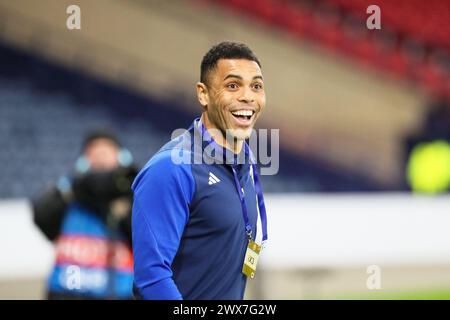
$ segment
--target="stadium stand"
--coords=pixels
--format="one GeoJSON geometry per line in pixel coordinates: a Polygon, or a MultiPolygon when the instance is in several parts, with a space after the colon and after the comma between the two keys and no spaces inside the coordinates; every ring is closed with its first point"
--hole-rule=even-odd
{"type": "Polygon", "coordinates": [[[366,0],[323,0],[319,1],[305,0],[300,1],[290,0],[266,0],[255,2],[240,0],[225,1],[221,0],[203,0],[201,1],[222,5],[242,14],[247,15],[292,34],[301,39],[316,43],[333,53],[340,53],[376,70],[382,70],[395,78],[406,79],[425,89],[429,93],[435,95],[445,95],[450,101],[450,39],[447,34],[450,27],[450,8],[447,2],[437,0],[424,2],[419,0],[377,1],[381,13],[382,29],[376,32],[371,32],[366,27],[367,9],[371,2],[366,0]]]}
{"type": "MultiPolygon", "coordinates": [[[[182,101],[160,101],[114,86],[77,72],[54,65],[33,55],[27,54],[5,46],[0,46],[0,150],[0,198],[31,197],[48,183],[54,182],[59,176],[71,169],[77,158],[84,133],[99,126],[112,128],[119,134],[123,142],[131,151],[138,165],[143,165],[150,156],[167,140],[174,129],[188,127],[195,114],[190,112],[182,113],[183,108],[170,108],[170,104],[177,103],[182,105],[182,101]]],[[[269,192],[328,191],[378,191],[382,187],[363,177],[296,156],[284,148],[280,152],[280,171],[278,176],[262,177],[265,190],[269,192]]]]}
{"type": "MultiPolygon", "coordinates": [[[[6,44],[45,58],[55,63],[118,86],[136,91],[152,100],[171,101],[183,101],[166,104],[169,108],[196,113],[199,108],[192,90],[198,78],[198,59],[214,43],[228,38],[248,42],[263,61],[269,104],[259,122],[260,127],[280,129],[280,142],[283,149],[316,165],[321,172],[344,172],[343,177],[363,177],[372,185],[380,185],[387,190],[398,190],[402,179],[403,139],[421,127],[426,109],[426,97],[422,91],[404,81],[393,81],[383,73],[359,67],[355,59],[329,54],[320,47],[298,39],[271,26],[232,12],[227,7],[206,5],[190,0],[111,2],[107,0],[83,1],[83,28],[75,31],[66,30],[64,5],[50,0],[30,3],[25,0],[10,1],[0,0],[3,27],[0,37],[6,44]],[[142,30],[159,30],[149,36],[142,30]],[[47,12],[61,12],[60,16],[47,14],[47,12]],[[101,12],[102,20],[96,19],[96,12],[101,12]],[[202,19],[197,18],[202,11],[202,19]]],[[[293,167],[302,177],[309,175],[310,167],[299,164],[293,167]]],[[[326,190],[337,190],[332,186],[326,190]]]]}

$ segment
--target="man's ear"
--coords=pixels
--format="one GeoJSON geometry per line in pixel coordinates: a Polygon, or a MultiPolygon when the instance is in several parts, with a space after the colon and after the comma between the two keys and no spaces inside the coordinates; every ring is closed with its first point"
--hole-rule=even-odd
{"type": "Polygon", "coordinates": [[[197,97],[199,102],[202,106],[205,111],[209,103],[209,97],[207,88],[205,84],[201,82],[197,82],[196,87],[197,93],[197,97]]]}

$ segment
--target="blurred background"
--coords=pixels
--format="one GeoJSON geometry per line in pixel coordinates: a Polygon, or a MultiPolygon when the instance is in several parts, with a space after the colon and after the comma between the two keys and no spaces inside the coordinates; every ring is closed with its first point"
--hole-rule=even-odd
{"type": "Polygon", "coordinates": [[[213,44],[226,40],[240,41],[249,45],[261,61],[268,103],[257,127],[280,130],[279,174],[262,177],[269,217],[269,243],[261,258],[259,274],[249,285],[246,298],[279,299],[317,299],[450,298],[450,34],[450,2],[437,0],[317,0],[169,0],[96,0],[92,1],[60,0],[0,0],[0,299],[41,299],[45,297],[46,280],[54,260],[54,247],[33,223],[29,200],[72,168],[79,155],[83,136],[91,129],[100,126],[112,127],[141,167],[168,139],[175,128],[187,128],[200,111],[195,94],[195,84],[199,78],[201,59],[213,44]],[[366,9],[373,3],[381,8],[381,30],[368,30],[366,9]],[[81,10],[81,29],[69,30],[66,25],[68,5],[77,4],[81,10]],[[380,270],[380,288],[370,289],[371,269],[380,270]]]}

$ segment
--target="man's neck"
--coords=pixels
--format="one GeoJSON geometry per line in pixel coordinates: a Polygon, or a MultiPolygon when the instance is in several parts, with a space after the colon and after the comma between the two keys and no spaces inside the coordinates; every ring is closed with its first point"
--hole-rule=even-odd
{"type": "Polygon", "coordinates": [[[238,140],[234,139],[234,141],[229,141],[225,138],[224,133],[215,126],[209,119],[206,113],[207,112],[203,112],[201,118],[201,120],[206,129],[211,136],[217,144],[232,151],[233,153],[238,154],[241,152],[243,145],[243,140],[238,140]]]}

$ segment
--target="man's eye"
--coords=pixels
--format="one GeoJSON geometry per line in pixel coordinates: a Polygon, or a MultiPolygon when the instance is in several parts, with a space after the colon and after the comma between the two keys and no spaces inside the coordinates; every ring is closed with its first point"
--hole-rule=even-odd
{"type": "Polygon", "coordinates": [[[238,88],[238,85],[235,83],[231,83],[227,85],[228,88],[233,89],[233,90],[238,88]]]}
{"type": "Polygon", "coordinates": [[[257,90],[261,90],[263,87],[261,84],[257,83],[253,85],[253,88],[257,90]]]}

